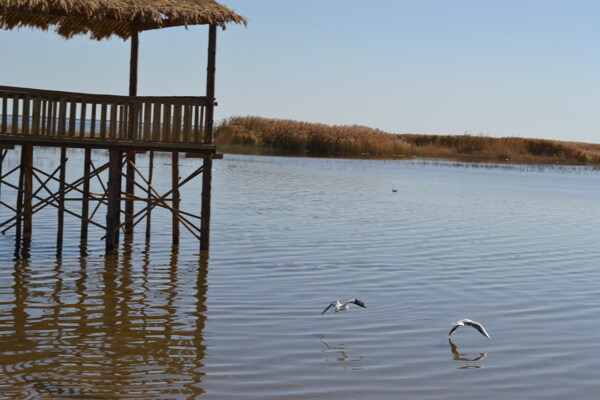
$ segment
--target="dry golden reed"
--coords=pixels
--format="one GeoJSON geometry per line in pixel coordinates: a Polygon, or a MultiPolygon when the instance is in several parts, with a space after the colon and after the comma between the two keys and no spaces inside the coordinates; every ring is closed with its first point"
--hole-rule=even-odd
{"type": "Polygon", "coordinates": [[[218,146],[235,146],[250,151],[258,149],[266,151],[295,155],[358,155],[381,156],[409,156],[456,159],[466,159],[481,161],[542,162],[573,164],[600,164],[600,145],[513,137],[496,138],[480,135],[442,135],[392,134],[376,129],[360,126],[332,126],[321,124],[278,119],[272,119],[250,116],[242,117],[236,116],[228,119],[219,124],[216,129],[216,142],[218,146]]]}

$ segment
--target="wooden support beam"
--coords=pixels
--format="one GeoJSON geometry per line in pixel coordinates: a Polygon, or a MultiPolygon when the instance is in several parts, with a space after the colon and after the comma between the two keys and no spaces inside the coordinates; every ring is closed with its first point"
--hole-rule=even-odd
{"type": "Polygon", "coordinates": [[[3,169],[3,164],[4,158],[5,158],[8,151],[9,150],[4,149],[0,149],[0,203],[2,203],[1,198],[2,179],[3,169]]]}
{"type": "Polygon", "coordinates": [[[64,228],[65,198],[65,187],[66,165],[67,161],[66,156],[66,147],[61,148],[60,167],[59,179],[58,200],[57,198],[58,206],[58,213],[57,234],[56,255],[58,258],[62,257],[63,241],[64,228]]]}
{"type": "Polygon", "coordinates": [[[87,255],[87,250],[88,229],[89,221],[88,222],[89,213],[90,182],[91,156],[91,149],[85,149],[84,158],[84,173],[82,209],[81,213],[82,215],[80,235],[80,248],[82,255],[87,255]]]}
{"type": "MultiPolygon", "coordinates": [[[[137,96],[138,75],[139,33],[135,30],[131,36],[130,70],[129,93],[129,97],[137,96]]],[[[126,192],[132,199],[135,194],[135,188],[134,184],[135,178],[135,172],[130,163],[135,164],[135,153],[131,151],[127,153],[127,163],[126,192]]],[[[128,111],[129,109],[127,132],[126,136],[128,140],[135,140],[136,114],[136,107],[142,106],[137,104],[129,104],[128,111]]],[[[131,221],[128,217],[134,214],[134,201],[128,198],[125,202],[125,214],[127,221],[131,221]]],[[[133,234],[134,227],[132,223],[128,222],[125,226],[125,234],[133,234]]]]}
{"type": "Polygon", "coordinates": [[[215,105],[215,85],[216,65],[217,25],[210,25],[209,30],[208,55],[207,64],[206,95],[208,102],[206,109],[206,119],[204,135],[204,144],[212,144],[213,142],[214,107],[215,105]]]}
{"type": "Polygon", "coordinates": [[[172,156],[172,209],[172,241],[173,245],[179,245],[179,233],[180,235],[178,220],[178,214],[180,203],[179,180],[179,153],[173,151],[172,156]]]}
{"type": "MultiPolygon", "coordinates": [[[[135,164],[136,157],[135,152],[131,151],[126,154],[127,161],[126,182],[126,187],[125,191],[129,198],[125,202],[125,212],[126,218],[134,214],[134,200],[131,199],[135,196],[135,171],[130,164],[135,164]]],[[[134,230],[133,224],[128,222],[125,226],[125,234],[133,234],[134,230]]]]}
{"type": "Polygon", "coordinates": [[[15,243],[15,247],[14,258],[21,258],[21,250],[22,228],[22,219],[23,197],[24,175],[24,157],[24,153],[22,145],[21,154],[20,172],[19,174],[18,189],[16,201],[16,222],[15,243]]]}
{"type": "MultiPolygon", "coordinates": [[[[143,181],[147,184],[155,195],[145,208],[139,211],[131,217],[134,219],[141,215],[145,214],[153,208],[158,205],[172,212],[175,212],[173,208],[167,204],[167,197],[173,193],[174,188],[162,195],[154,188],[136,167],[136,171],[143,181]]],[[[192,217],[199,218],[198,216],[180,211],[175,213],[179,221],[195,236],[199,239],[200,238],[193,229],[200,230],[181,215],[188,215],[192,217]]],[[[202,172],[203,166],[201,166],[187,177],[179,182],[176,188],[179,188],[191,180],[202,172]]],[[[144,217],[143,215],[134,225],[137,225],[144,217]]],[[[142,200],[140,197],[138,200],[142,200]]]]}
{"type": "Polygon", "coordinates": [[[22,146],[22,154],[21,165],[23,176],[23,188],[22,186],[23,194],[23,238],[30,238],[32,231],[32,192],[33,184],[32,180],[33,170],[33,146],[22,146]]]}
{"type": "Polygon", "coordinates": [[[119,232],[118,228],[119,224],[121,189],[121,151],[117,150],[109,150],[109,175],[107,191],[108,189],[108,199],[106,219],[106,225],[105,248],[108,253],[113,250],[118,246],[119,240],[119,232]]]}
{"type": "MultiPolygon", "coordinates": [[[[152,197],[152,184],[154,164],[154,151],[150,151],[149,156],[149,167],[147,183],[147,198],[148,204],[152,197]]],[[[145,238],[147,245],[150,241],[151,235],[151,213],[152,209],[149,209],[146,218],[146,231],[145,238]]]]}
{"type": "MultiPolygon", "coordinates": [[[[206,109],[206,121],[204,127],[204,144],[213,144],[214,107],[215,105],[215,86],[216,64],[217,30],[217,25],[210,25],[209,31],[207,69],[206,92],[206,96],[209,100],[206,109]]],[[[211,193],[212,167],[212,156],[204,157],[203,166],[202,192],[201,207],[201,229],[200,250],[209,250],[210,234],[211,193]]]]}
{"type": "Polygon", "coordinates": [[[200,250],[208,250],[210,241],[210,227],[211,205],[212,158],[209,156],[204,158],[203,167],[201,209],[201,229],[200,250]]]}

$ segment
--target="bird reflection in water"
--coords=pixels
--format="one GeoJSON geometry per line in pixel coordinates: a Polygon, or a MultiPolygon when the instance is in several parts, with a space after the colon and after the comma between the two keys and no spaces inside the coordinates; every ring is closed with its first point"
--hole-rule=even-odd
{"type": "MultiPolygon", "coordinates": [[[[450,339],[448,339],[448,343],[449,343],[454,361],[471,362],[475,362],[483,360],[487,356],[486,352],[481,353],[476,357],[469,357],[464,353],[460,353],[455,343],[450,339]]],[[[483,366],[479,365],[465,365],[457,368],[458,369],[470,369],[483,368],[483,366]]]]}
{"type": "Polygon", "coordinates": [[[360,356],[352,358],[351,359],[347,352],[347,347],[343,344],[335,346],[330,345],[324,341],[326,335],[319,335],[321,343],[326,347],[322,352],[328,354],[335,353],[335,357],[331,358],[326,358],[326,361],[331,362],[340,363],[342,364],[342,368],[347,369],[359,370],[363,368],[356,363],[362,363],[364,358],[363,356],[360,356]]]}

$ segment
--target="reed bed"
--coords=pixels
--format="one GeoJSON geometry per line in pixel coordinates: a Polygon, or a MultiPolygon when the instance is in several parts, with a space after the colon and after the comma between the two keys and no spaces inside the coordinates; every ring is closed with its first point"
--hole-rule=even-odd
{"type": "Polygon", "coordinates": [[[222,149],[235,148],[242,152],[257,152],[296,155],[353,155],[386,157],[395,156],[456,159],[478,161],[531,162],[577,164],[600,164],[600,145],[594,144],[510,137],[494,138],[482,135],[444,135],[392,134],[376,129],[356,125],[338,126],[279,119],[271,119],[252,116],[236,116],[223,121],[216,127],[215,134],[216,144],[222,149]]]}

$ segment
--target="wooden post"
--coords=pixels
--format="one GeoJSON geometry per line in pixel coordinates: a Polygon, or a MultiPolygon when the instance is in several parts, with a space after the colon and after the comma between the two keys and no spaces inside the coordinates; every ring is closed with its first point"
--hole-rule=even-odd
{"type": "Polygon", "coordinates": [[[117,149],[111,149],[109,152],[109,166],[108,195],[106,221],[106,227],[105,248],[108,253],[117,247],[119,242],[119,231],[118,231],[120,211],[121,183],[121,151],[117,149]]]}
{"type": "MultiPolygon", "coordinates": [[[[0,178],[3,176],[3,166],[4,158],[5,158],[8,151],[8,150],[1,148],[0,149],[0,178]]],[[[1,192],[2,184],[1,179],[0,181],[0,202],[1,200],[1,192]]]]}
{"type": "Polygon", "coordinates": [[[25,146],[22,146],[22,161],[21,170],[24,175],[23,182],[23,234],[23,238],[30,238],[32,231],[32,216],[33,212],[32,208],[33,164],[33,147],[29,145],[25,146]]]}
{"type": "Polygon", "coordinates": [[[57,234],[56,257],[62,257],[63,239],[64,225],[65,185],[66,163],[66,148],[61,146],[60,171],[59,176],[58,209],[58,223],[57,234]]]}
{"type": "Polygon", "coordinates": [[[82,199],[82,214],[80,236],[80,248],[82,255],[87,255],[87,249],[89,209],[90,185],[90,181],[89,177],[91,166],[91,149],[87,148],[86,147],[84,155],[84,177],[82,199]]]}
{"type": "MultiPolygon", "coordinates": [[[[127,153],[126,192],[130,198],[125,201],[125,214],[128,221],[125,226],[125,234],[132,234],[134,229],[133,220],[131,217],[134,213],[134,202],[133,198],[135,191],[135,171],[129,163],[135,163],[135,152],[131,151],[127,153]]],[[[138,68],[139,33],[133,30],[131,38],[130,74],[129,92],[129,96],[137,96],[138,68]]],[[[136,115],[135,109],[138,105],[135,103],[129,105],[129,111],[127,133],[128,140],[133,140],[136,121],[135,115],[136,115]]]]}
{"type": "MultiPolygon", "coordinates": [[[[152,185],[154,162],[154,151],[149,151],[149,164],[148,179],[147,196],[148,204],[149,206],[152,198],[152,185]]],[[[146,218],[146,238],[147,245],[150,241],[151,233],[151,217],[152,207],[149,207],[146,218]]]]}
{"type": "MultiPolygon", "coordinates": [[[[213,143],[214,106],[215,98],[216,51],[217,26],[210,24],[209,34],[207,68],[206,95],[209,100],[206,109],[206,119],[204,137],[204,143],[209,144],[213,143]]],[[[209,250],[210,232],[211,180],[212,180],[212,155],[204,157],[203,166],[202,202],[201,215],[201,231],[200,250],[209,250]]]]}
{"type": "Polygon", "coordinates": [[[216,63],[216,45],[217,25],[210,25],[209,30],[208,55],[207,66],[206,96],[208,100],[208,104],[206,108],[206,118],[204,139],[204,143],[208,144],[212,144],[213,140],[214,105],[215,101],[215,85],[216,63]]]}
{"type": "Polygon", "coordinates": [[[22,225],[22,213],[23,203],[24,169],[24,160],[25,156],[24,147],[27,147],[22,145],[21,152],[21,158],[19,178],[17,195],[16,202],[16,222],[15,243],[15,247],[14,258],[20,258],[21,254],[22,225]]]}
{"type": "Polygon", "coordinates": [[[179,181],[179,170],[178,166],[179,160],[179,152],[173,152],[172,155],[172,222],[172,242],[174,246],[179,244],[179,225],[178,214],[180,202],[179,181]]]}

